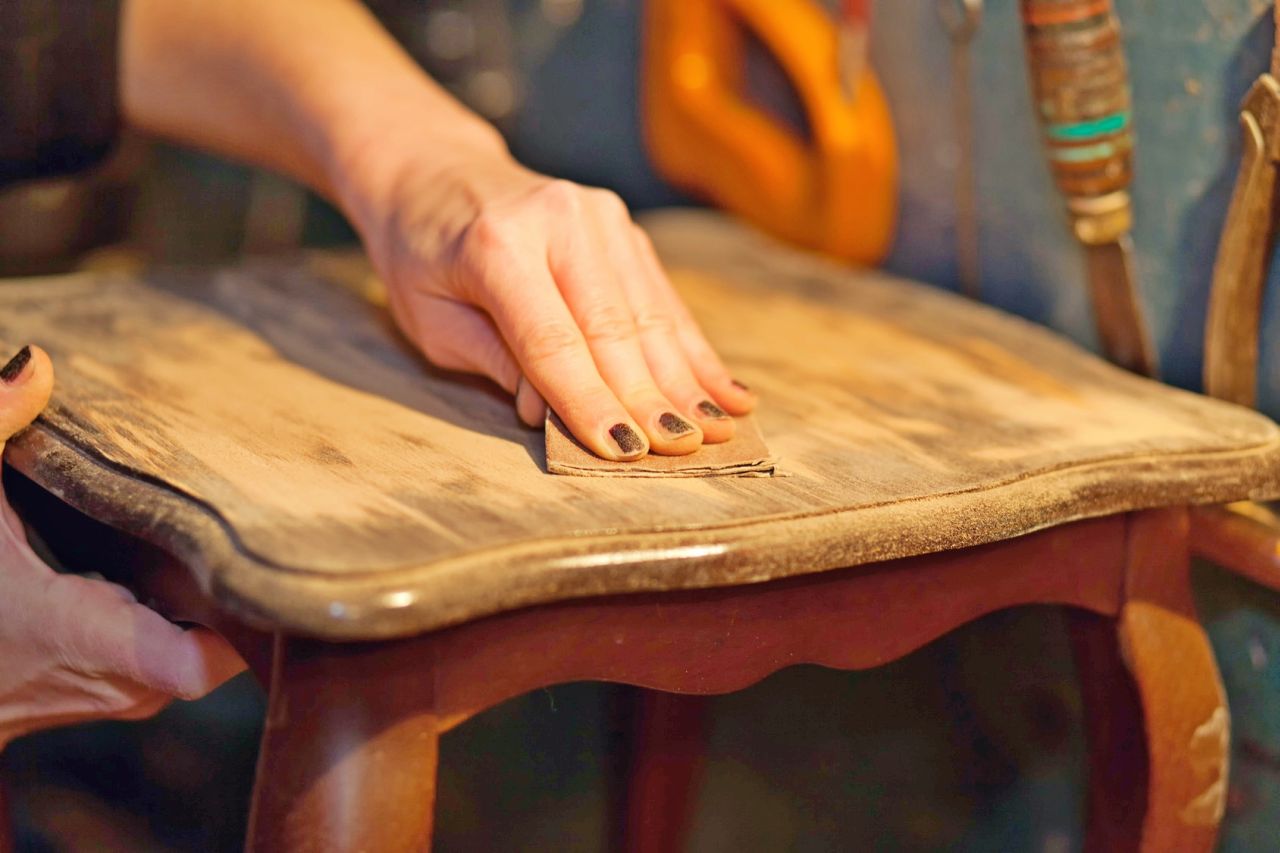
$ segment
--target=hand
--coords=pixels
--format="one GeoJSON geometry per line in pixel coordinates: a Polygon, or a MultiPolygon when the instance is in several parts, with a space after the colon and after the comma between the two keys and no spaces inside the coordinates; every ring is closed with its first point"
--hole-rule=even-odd
{"type": "Polygon", "coordinates": [[[121,101],[128,120],[145,129],[288,173],[339,205],[360,232],[375,266],[389,286],[395,317],[405,332],[437,366],[487,375],[514,396],[521,419],[540,427],[548,403],[584,445],[606,459],[635,459],[647,450],[680,455],[733,435],[732,416],[750,411],[755,398],[731,378],[674,292],[651,248],[615,194],[537,175],[514,162],[496,132],[431,81],[357,0],[130,0],[121,21],[121,101]]]}
{"type": "MultiPolygon", "coordinates": [[[[388,285],[393,312],[402,329],[437,367],[486,375],[514,396],[519,417],[531,426],[541,426],[548,403],[584,445],[603,458],[630,461],[649,451],[671,455],[688,454],[705,442],[726,442],[734,433],[733,415],[745,414],[754,406],[754,395],[733,380],[672,287],[646,235],[632,221],[624,204],[614,193],[545,177],[521,167],[496,144],[437,146],[407,158],[383,192],[357,210],[355,217],[375,266],[388,285]]],[[[369,146],[367,155],[385,163],[389,155],[385,147],[369,146]]]]}
{"type": "MultiPolygon", "coordinates": [[[[0,749],[9,740],[39,729],[100,718],[135,719],[152,715],[175,697],[190,699],[201,697],[243,669],[245,664],[224,640],[202,627],[185,631],[137,602],[129,592],[116,584],[53,572],[30,550],[21,523],[0,490],[0,648],[0,749]]],[[[0,455],[5,440],[32,421],[49,399],[53,383],[53,366],[44,351],[32,346],[25,362],[21,353],[0,376],[0,455]]]]}

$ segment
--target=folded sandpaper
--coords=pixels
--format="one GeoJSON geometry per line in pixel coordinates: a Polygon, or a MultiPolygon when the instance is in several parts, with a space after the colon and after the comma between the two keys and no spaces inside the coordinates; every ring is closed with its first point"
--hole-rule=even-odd
{"type": "Polygon", "coordinates": [[[777,460],[771,455],[754,418],[750,416],[737,418],[735,437],[728,442],[704,445],[696,452],[683,456],[663,456],[650,453],[641,459],[630,462],[616,462],[603,459],[590,452],[571,435],[557,416],[552,413],[547,417],[545,441],[548,473],[561,475],[607,477],[699,477],[722,476],[775,476],[777,460]]]}

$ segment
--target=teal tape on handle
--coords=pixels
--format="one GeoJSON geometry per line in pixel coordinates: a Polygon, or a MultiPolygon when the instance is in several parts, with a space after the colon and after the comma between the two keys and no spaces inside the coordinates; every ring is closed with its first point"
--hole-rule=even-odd
{"type": "Polygon", "coordinates": [[[1083,140],[1114,133],[1124,130],[1129,124],[1129,115],[1127,111],[1121,111],[1101,118],[1083,122],[1066,124],[1050,125],[1047,129],[1047,134],[1051,139],[1067,141],[1083,140]]]}
{"type": "Polygon", "coordinates": [[[1110,158],[1117,153],[1117,147],[1113,142],[1107,141],[1093,145],[1065,148],[1050,148],[1047,152],[1049,159],[1057,162],[1072,163],[1081,163],[1110,158]]]}

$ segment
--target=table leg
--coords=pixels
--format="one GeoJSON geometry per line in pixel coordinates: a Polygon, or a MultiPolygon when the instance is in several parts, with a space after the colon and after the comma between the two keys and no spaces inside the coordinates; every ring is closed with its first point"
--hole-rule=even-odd
{"type": "Polygon", "coordinates": [[[708,697],[639,689],[636,693],[625,807],[619,810],[625,815],[620,848],[627,853],[670,853],[684,849],[696,804],[696,793],[704,761],[708,723],[707,714],[710,701],[708,697]]]}
{"type": "Polygon", "coordinates": [[[1141,702],[1132,677],[1120,655],[1116,619],[1076,610],[1069,610],[1069,627],[1085,714],[1084,719],[1088,748],[1087,822],[1084,849],[1091,851],[1134,851],[1139,849],[1143,818],[1146,812],[1148,780],[1148,762],[1141,702]]]}
{"type": "Polygon", "coordinates": [[[1088,614],[1074,614],[1072,629],[1090,742],[1089,822],[1085,846],[1086,850],[1212,851],[1226,800],[1229,736],[1229,719],[1226,698],[1207,637],[1197,620],[1190,586],[1187,513],[1181,510],[1159,510],[1132,515],[1128,534],[1124,602],[1115,622],[1088,614]]]}
{"type": "Polygon", "coordinates": [[[420,644],[366,644],[346,647],[277,637],[271,679],[268,714],[260,752],[247,849],[261,853],[309,853],[313,851],[372,851],[390,853],[427,850],[431,842],[439,726],[432,699],[434,665],[420,644]]]}
{"type": "Polygon", "coordinates": [[[0,853],[12,853],[14,846],[11,824],[11,812],[6,783],[3,777],[0,777],[0,853]]]}

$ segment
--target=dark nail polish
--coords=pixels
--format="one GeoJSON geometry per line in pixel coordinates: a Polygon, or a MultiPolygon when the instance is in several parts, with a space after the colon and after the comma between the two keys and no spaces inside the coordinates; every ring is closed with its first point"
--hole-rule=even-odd
{"type": "Polygon", "coordinates": [[[731,384],[735,387],[743,391],[750,392],[750,387],[735,379],[731,379],[731,384]]]}
{"type": "Polygon", "coordinates": [[[642,439],[630,426],[624,423],[619,423],[609,429],[609,433],[623,454],[629,455],[641,451],[644,446],[642,439]]]}
{"type": "Polygon", "coordinates": [[[693,431],[694,428],[692,424],[675,414],[670,412],[665,412],[659,418],[659,424],[665,431],[672,435],[682,435],[693,431]]]}
{"type": "Polygon", "coordinates": [[[19,376],[30,361],[31,357],[31,351],[29,346],[25,346],[2,368],[0,368],[0,380],[8,384],[12,384],[19,376]]]}
{"type": "Polygon", "coordinates": [[[717,419],[725,419],[729,417],[727,413],[712,401],[708,400],[704,400],[697,404],[698,411],[707,417],[717,419]]]}

